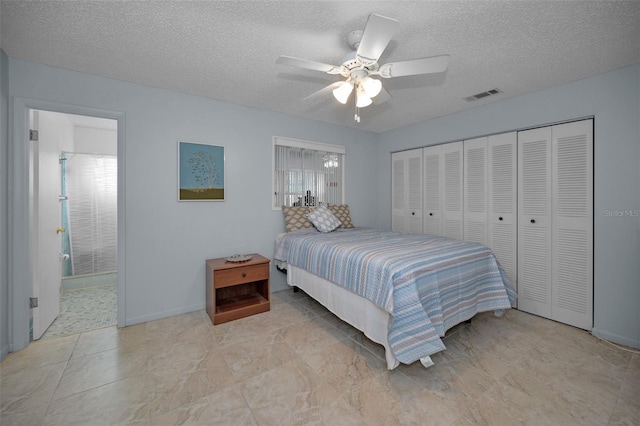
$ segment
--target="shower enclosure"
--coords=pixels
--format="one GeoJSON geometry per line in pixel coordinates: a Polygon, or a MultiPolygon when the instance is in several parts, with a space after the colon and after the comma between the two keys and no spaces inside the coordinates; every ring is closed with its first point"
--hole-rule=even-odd
{"type": "Polygon", "coordinates": [[[62,284],[63,290],[75,289],[101,285],[116,285],[117,281],[117,156],[76,153],[62,153],[60,158],[62,175],[62,225],[66,230],[63,235],[63,253],[70,254],[69,258],[63,261],[62,270],[63,280],[62,284]]]}

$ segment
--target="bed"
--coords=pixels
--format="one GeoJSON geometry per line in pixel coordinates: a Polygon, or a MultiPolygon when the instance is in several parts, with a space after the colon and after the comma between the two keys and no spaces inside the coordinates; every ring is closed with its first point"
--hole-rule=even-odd
{"type": "Polygon", "coordinates": [[[505,274],[489,248],[477,243],[455,240],[439,236],[404,234],[365,228],[351,227],[339,227],[331,232],[319,232],[312,226],[298,226],[277,237],[275,259],[278,268],[287,270],[287,284],[300,288],[340,318],[360,330],[371,340],[384,346],[388,369],[394,369],[401,363],[409,364],[419,360],[426,367],[433,364],[430,356],[446,348],[441,339],[449,328],[472,318],[478,312],[493,311],[498,315],[515,305],[516,296],[505,274]]]}

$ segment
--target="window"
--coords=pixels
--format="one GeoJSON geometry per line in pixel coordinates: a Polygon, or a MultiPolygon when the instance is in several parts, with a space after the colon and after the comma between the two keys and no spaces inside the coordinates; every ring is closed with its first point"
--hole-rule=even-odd
{"type": "Polygon", "coordinates": [[[323,203],[344,204],[344,172],[345,148],[341,146],[324,144],[274,137],[273,142],[273,208],[278,209],[282,206],[314,206],[323,203]]]}

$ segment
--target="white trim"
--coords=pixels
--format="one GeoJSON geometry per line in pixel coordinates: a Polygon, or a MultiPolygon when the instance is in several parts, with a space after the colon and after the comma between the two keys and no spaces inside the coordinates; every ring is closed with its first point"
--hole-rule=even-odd
{"type": "Polygon", "coordinates": [[[125,326],[126,314],[125,310],[126,254],[126,212],[125,116],[123,112],[110,111],[40,100],[17,97],[12,97],[10,111],[9,148],[8,154],[9,160],[9,257],[8,262],[10,283],[8,288],[9,310],[9,352],[15,352],[29,345],[29,311],[28,300],[31,290],[31,280],[29,272],[30,258],[29,235],[29,212],[30,204],[28,186],[30,172],[28,163],[29,147],[27,140],[29,121],[27,112],[31,109],[112,119],[117,121],[118,187],[118,260],[117,311],[118,327],[125,326]]]}
{"type": "Polygon", "coordinates": [[[618,335],[607,331],[596,328],[591,328],[590,334],[600,339],[631,347],[634,348],[640,349],[640,340],[635,340],[631,337],[627,337],[618,335]]]}
{"type": "Polygon", "coordinates": [[[340,154],[346,154],[346,150],[344,146],[328,144],[316,142],[306,141],[282,137],[278,136],[274,136],[273,141],[272,148],[277,145],[284,146],[288,146],[301,148],[314,150],[330,152],[340,154]]]}
{"type": "Polygon", "coordinates": [[[144,323],[187,313],[191,313],[197,311],[203,311],[206,309],[206,305],[205,301],[200,303],[162,311],[131,318],[128,318],[126,322],[126,326],[129,326],[144,323]]]}

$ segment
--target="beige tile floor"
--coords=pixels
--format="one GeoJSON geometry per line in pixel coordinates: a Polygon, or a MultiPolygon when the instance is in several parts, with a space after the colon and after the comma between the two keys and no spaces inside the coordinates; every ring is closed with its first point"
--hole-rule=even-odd
{"type": "Polygon", "coordinates": [[[201,311],[119,329],[111,327],[33,343],[21,352],[9,354],[0,365],[0,424],[5,425],[195,424],[262,425],[314,424],[333,425],[455,425],[476,424],[499,425],[574,425],[640,424],[640,355],[603,342],[583,331],[514,310],[501,319],[489,313],[477,315],[471,323],[455,327],[444,340],[448,350],[433,356],[436,365],[425,370],[419,362],[387,372],[382,347],[372,343],[303,294],[288,291],[272,294],[272,311],[213,327],[205,312],[201,311]]]}

